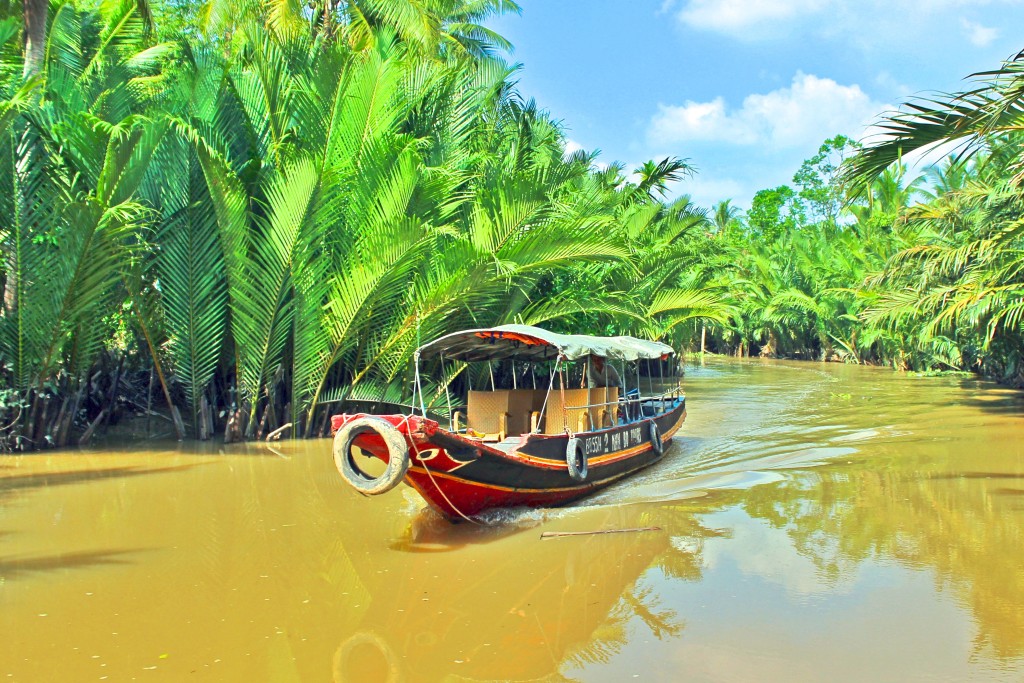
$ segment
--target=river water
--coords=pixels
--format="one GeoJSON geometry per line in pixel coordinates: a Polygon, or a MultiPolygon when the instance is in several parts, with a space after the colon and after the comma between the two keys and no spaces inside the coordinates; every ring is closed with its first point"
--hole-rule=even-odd
{"type": "Polygon", "coordinates": [[[407,486],[370,500],[347,489],[332,465],[329,441],[232,446],[168,444],[150,449],[131,446],[0,459],[0,681],[730,681],[1024,681],[1024,399],[1017,393],[975,380],[909,377],[883,369],[804,363],[714,361],[686,372],[689,418],[662,463],[569,509],[496,514],[488,526],[450,525],[435,518],[407,486]],[[585,531],[659,526],[660,531],[540,539],[543,531],[585,531]]]}

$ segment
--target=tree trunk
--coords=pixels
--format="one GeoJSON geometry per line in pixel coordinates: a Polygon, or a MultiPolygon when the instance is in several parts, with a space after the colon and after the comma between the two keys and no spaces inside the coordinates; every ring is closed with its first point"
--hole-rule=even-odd
{"type": "Polygon", "coordinates": [[[155,376],[155,371],[152,367],[151,369],[147,391],[146,414],[145,431],[148,439],[150,433],[150,429],[152,410],[152,399],[153,387],[155,376]]]}
{"type": "Polygon", "coordinates": [[[25,57],[23,74],[26,79],[37,75],[42,71],[44,64],[49,0],[24,0],[23,7],[24,38],[25,44],[25,57]]]}
{"type": "Polygon", "coordinates": [[[85,389],[85,379],[80,379],[76,382],[77,390],[70,410],[65,416],[64,421],[59,427],[59,433],[56,439],[56,445],[59,447],[65,446],[70,439],[70,435],[74,420],[77,415],[85,389]]]}
{"type": "Polygon", "coordinates": [[[224,443],[228,444],[245,440],[246,424],[248,413],[244,405],[230,412],[225,429],[224,443]]]}
{"type": "Polygon", "coordinates": [[[97,417],[87,428],[79,440],[79,446],[84,446],[88,444],[97,428],[106,418],[108,414],[108,408],[103,408],[97,417]]]}
{"type": "Polygon", "coordinates": [[[209,439],[213,435],[212,415],[209,403],[207,398],[205,390],[201,396],[199,411],[199,438],[204,441],[209,439]]]}
{"type": "Polygon", "coordinates": [[[177,435],[177,441],[183,441],[186,431],[181,417],[180,412],[176,406],[172,405],[170,407],[171,416],[177,435]]]}

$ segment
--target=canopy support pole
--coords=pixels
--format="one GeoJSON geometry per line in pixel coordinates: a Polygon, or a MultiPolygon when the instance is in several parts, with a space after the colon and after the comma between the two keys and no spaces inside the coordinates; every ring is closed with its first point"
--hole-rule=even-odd
{"type": "Polygon", "coordinates": [[[413,413],[415,410],[415,396],[417,392],[419,393],[421,413],[423,417],[426,417],[426,413],[422,388],[419,369],[420,363],[420,355],[418,350],[415,354],[414,396],[413,399],[413,413]]]}
{"type": "MultiPolygon", "coordinates": [[[[557,359],[555,365],[552,370],[550,377],[549,386],[540,413],[542,419],[544,419],[549,398],[552,392],[554,384],[554,380],[558,367],[558,361],[557,359]]],[[[540,425],[540,421],[538,420],[537,428],[539,434],[540,425]]]]}
{"type": "Polygon", "coordinates": [[[620,399],[625,401],[623,408],[625,412],[623,419],[623,423],[628,423],[631,419],[631,408],[628,395],[628,376],[626,372],[626,367],[625,360],[620,360],[620,380],[622,384],[621,391],[622,395],[620,399]]]}
{"type": "Polygon", "coordinates": [[[444,360],[443,354],[440,354],[441,375],[443,380],[445,381],[445,390],[449,419],[449,423],[450,431],[454,431],[454,423],[450,392],[449,387],[450,381],[445,377],[444,360]]]}
{"type": "Polygon", "coordinates": [[[643,418],[643,411],[642,390],[640,368],[640,362],[639,358],[636,362],[637,386],[638,391],[637,414],[637,418],[638,420],[643,418]]]}
{"type": "Polygon", "coordinates": [[[663,366],[664,360],[661,358],[658,359],[659,374],[659,378],[661,385],[661,394],[662,398],[661,405],[661,410],[663,414],[666,410],[665,405],[665,394],[666,388],[664,380],[664,370],[663,366]]]}

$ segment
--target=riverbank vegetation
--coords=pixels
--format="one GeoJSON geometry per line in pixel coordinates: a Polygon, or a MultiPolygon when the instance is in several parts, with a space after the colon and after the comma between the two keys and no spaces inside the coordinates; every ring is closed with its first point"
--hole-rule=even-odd
{"type": "Polygon", "coordinates": [[[1024,55],[1019,55],[994,72],[981,75],[976,90],[912,102],[878,124],[887,134],[864,147],[841,136],[825,142],[816,156],[806,162],[793,177],[794,189],[786,186],[757,193],[744,225],[719,222],[725,275],[708,281],[722,288],[732,307],[727,323],[716,327],[716,343],[728,351],[890,365],[896,369],[920,371],[974,371],[1017,386],[1024,384],[1024,350],[1021,317],[1024,307],[1021,136],[1015,131],[1021,116],[1024,55]],[[937,160],[912,173],[904,162],[905,154],[927,159],[928,151],[937,160]]]}
{"type": "Polygon", "coordinates": [[[28,0],[3,6],[0,23],[0,295],[0,444],[19,451],[82,442],[125,415],[147,414],[179,437],[261,438],[289,423],[293,435],[324,434],[329,413],[354,400],[401,402],[408,393],[410,361],[417,344],[454,329],[514,322],[665,338],[678,345],[724,352],[882,363],[909,369],[967,368],[1011,378],[1020,376],[1018,143],[1011,128],[1019,81],[1011,61],[973,101],[952,98],[892,120],[898,140],[863,150],[842,136],[831,140],[795,174],[793,185],[762,191],[744,216],[727,201],[707,210],[668,193],[695,170],[684,158],[652,160],[635,169],[599,165],[585,152],[567,153],[559,122],[518,91],[506,40],[486,27],[488,17],[520,9],[510,0],[354,0],[344,3],[161,3],[28,0]],[[917,180],[904,171],[899,151],[961,136],[975,143],[977,155],[941,162],[917,180]]]}

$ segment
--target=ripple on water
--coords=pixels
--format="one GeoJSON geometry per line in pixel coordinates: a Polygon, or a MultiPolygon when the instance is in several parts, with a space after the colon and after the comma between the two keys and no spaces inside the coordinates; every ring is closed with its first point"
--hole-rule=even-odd
{"type": "MultiPolygon", "coordinates": [[[[864,409],[852,391],[848,394],[842,392],[843,373],[811,365],[774,364],[767,368],[759,363],[727,363],[723,365],[687,368],[688,419],[665,459],[653,467],[589,499],[587,505],[608,505],[670,500],[716,489],[744,489],[776,482],[785,476],[780,471],[817,467],[855,455],[865,444],[900,434],[881,427],[864,425],[864,409]]],[[[869,391],[889,396],[888,388],[878,387],[869,391]]]]}

